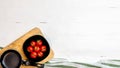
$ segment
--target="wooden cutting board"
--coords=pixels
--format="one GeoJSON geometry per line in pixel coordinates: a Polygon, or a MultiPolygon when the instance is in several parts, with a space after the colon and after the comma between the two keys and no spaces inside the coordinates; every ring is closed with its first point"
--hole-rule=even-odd
{"type": "MultiPolygon", "coordinates": [[[[40,29],[36,27],[31,30],[13,42],[5,47],[5,48],[3,48],[2,50],[0,50],[0,55],[2,55],[2,53],[4,53],[6,50],[12,49],[12,50],[15,50],[19,52],[22,58],[22,60],[26,60],[28,58],[25,55],[22,48],[23,47],[23,44],[30,37],[35,35],[40,35],[43,36],[43,35],[40,29]]],[[[43,60],[37,63],[43,64],[53,58],[54,54],[52,49],[50,49],[50,52],[49,55],[43,60]]],[[[31,66],[22,66],[20,68],[34,68],[34,67],[31,67],[31,66]]],[[[36,67],[35,68],[36,68],[36,67]]]]}

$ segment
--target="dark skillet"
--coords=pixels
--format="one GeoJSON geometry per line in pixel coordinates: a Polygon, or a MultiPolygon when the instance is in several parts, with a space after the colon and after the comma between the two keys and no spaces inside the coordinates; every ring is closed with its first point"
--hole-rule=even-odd
{"type": "Polygon", "coordinates": [[[0,61],[3,68],[19,68],[21,64],[22,60],[20,55],[17,51],[13,50],[8,50],[4,52],[1,56],[1,57],[0,61]]]}

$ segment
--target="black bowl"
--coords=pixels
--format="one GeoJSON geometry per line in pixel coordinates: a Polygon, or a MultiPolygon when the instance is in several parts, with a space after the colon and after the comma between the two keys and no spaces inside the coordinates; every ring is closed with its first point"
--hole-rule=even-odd
{"type": "Polygon", "coordinates": [[[8,50],[6,51],[1,55],[1,59],[0,59],[2,67],[5,68],[19,68],[21,64],[22,58],[21,60],[21,56],[17,51],[13,50],[8,50]]]}
{"type": "Polygon", "coordinates": [[[50,47],[47,41],[43,36],[39,35],[35,35],[31,37],[26,40],[23,45],[23,50],[25,54],[28,59],[29,60],[34,62],[38,62],[43,60],[44,59],[48,56],[50,51],[50,47]],[[44,52],[44,56],[42,58],[40,57],[32,58],[31,59],[30,54],[27,50],[27,47],[30,46],[30,42],[33,41],[37,41],[38,40],[42,40],[43,44],[44,45],[45,45],[47,49],[46,48],[46,52],[44,52]]]}

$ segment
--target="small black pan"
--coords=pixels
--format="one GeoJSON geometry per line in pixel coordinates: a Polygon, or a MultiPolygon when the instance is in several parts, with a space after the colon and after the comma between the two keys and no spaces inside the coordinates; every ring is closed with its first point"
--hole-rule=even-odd
{"type": "Polygon", "coordinates": [[[21,64],[22,58],[21,60],[21,56],[17,51],[13,50],[8,50],[6,51],[1,55],[1,59],[0,59],[2,67],[5,68],[19,68],[21,64]]]}
{"type": "Polygon", "coordinates": [[[47,41],[43,36],[39,35],[35,35],[31,37],[26,40],[23,45],[23,50],[25,54],[29,61],[36,62],[42,61],[44,59],[49,55],[50,51],[50,47],[47,41]],[[30,42],[33,41],[37,41],[38,40],[42,40],[42,45],[46,46],[46,51],[44,53],[43,57],[39,57],[33,58],[30,57],[30,51],[29,53],[27,49],[29,45],[30,46],[31,45],[30,42]]]}
{"type": "Polygon", "coordinates": [[[26,60],[23,61],[20,54],[16,51],[14,50],[9,50],[5,51],[1,56],[1,59],[0,60],[2,68],[20,68],[21,64],[25,65],[26,66],[35,66],[39,68],[44,68],[44,64],[38,64],[34,62],[26,60]]]}

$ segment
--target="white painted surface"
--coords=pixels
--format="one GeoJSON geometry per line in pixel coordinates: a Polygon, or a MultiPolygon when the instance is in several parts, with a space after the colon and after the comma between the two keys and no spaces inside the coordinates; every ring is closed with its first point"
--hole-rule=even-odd
{"type": "Polygon", "coordinates": [[[66,58],[72,61],[76,61],[91,62],[96,61],[102,59],[109,59],[114,58],[119,59],[120,57],[119,53],[120,49],[120,1],[118,0],[0,0],[0,44],[1,46],[5,46],[12,42],[24,34],[31,29],[35,27],[39,27],[42,31],[49,42],[55,53],[55,57],[61,58],[66,58]],[[39,23],[41,22],[47,22],[45,23],[39,23]]]}

